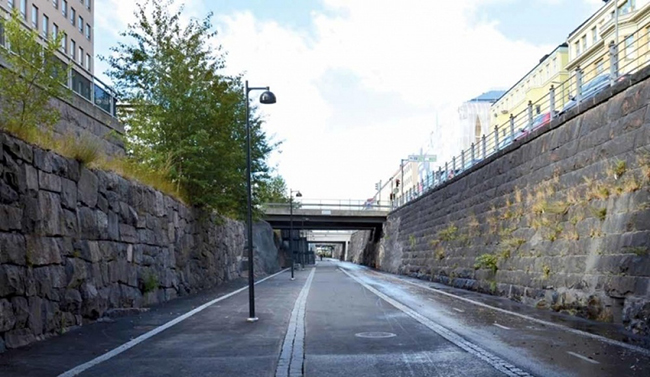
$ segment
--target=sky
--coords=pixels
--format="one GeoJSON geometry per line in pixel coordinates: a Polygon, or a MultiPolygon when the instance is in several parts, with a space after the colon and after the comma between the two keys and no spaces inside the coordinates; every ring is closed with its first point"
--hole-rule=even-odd
{"type": "MultiPolygon", "coordinates": [[[[597,0],[286,0],[175,0],[175,6],[185,4],[184,16],[203,18],[212,11],[217,44],[227,52],[225,74],[243,74],[252,86],[269,86],[278,99],[275,105],[261,105],[266,131],[272,141],[282,143],[268,161],[286,181],[289,188],[302,191],[304,201],[315,199],[363,200],[374,196],[374,183],[387,180],[399,168],[400,160],[425,148],[436,122],[451,128],[457,123],[459,104],[489,90],[509,88],[538,63],[540,58],[566,40],[567,35],[604,4],[597,0]]],[[[119,34],[134,19],[135,0],[96,0],[95,19],[95,54],[107,56],[120,39],[119,34]]],[[[95,74],[105,82],[106,64],[95,58],[95,74]]],[[[254,100],[260,92],[251,92],[254,100]]]]}

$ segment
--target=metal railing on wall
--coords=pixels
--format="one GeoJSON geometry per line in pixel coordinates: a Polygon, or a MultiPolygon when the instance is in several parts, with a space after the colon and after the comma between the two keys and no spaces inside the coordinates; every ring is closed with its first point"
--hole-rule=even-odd
{"type": "MultiPolygon", "coordinates": [[[[303,209],[330,210],[341,210],[360,211],[377,210],[381,211],[390,210],[392,204],[388,201],[381,202],[377,201],[362,200],[344,199],[304,199],[300,202],[296,201],[294,203],[294,209],[298,208],[303,209]]],[[[262,209],[288,209],[290,205],[289,203],[266,203],[262,205],[262,209]]]]}
{"type": "MultiPolygon", "coordinates": [[[[108,85],[104,83],[93,75],[80,64],[69,56],[66,51],[58,50],[58,58],[61,63],[71,67],[65,86],[84,99],[113,117],[116,117],[117,103],[117,93],[108,85]]],[[[4,25],[0,21],[0,48],[10,49],[4,33],[4,25]]],[[[0,8],[0,17],[4,17],[7,13],[5,9],[0,8]]],[[[41,33],[37,33],[39,38],[43,44],[46,40],[41,33]]],[[[24,24],[25,28],[29,28],[28,24],[24,24]]],[[[85,58],[82,55],[81,59],[85,58]]]]}
{"type": "Polygon", "coordinates": [[[591,60],[590,66],[585,69],[578,67],[569,74],[569,78],[564,81],[552,84],[546,94],[535,102],[529,101],[525,109],[515,114],[511,114],[508,121],[494,128],[490,133],[482,135],[480,140],[439,166],[437,171],[430,172],[418,185],[407,190],[390,203],[393,208],[402,206],[419,197],[423,194],[439,186],[514,143],[520,141],[530,134],[546,127],[554,119],[613,85],[650,64],[650,28],[642,28],[625,38],[617,44],[613,42],[600,54],[591,60]]]}

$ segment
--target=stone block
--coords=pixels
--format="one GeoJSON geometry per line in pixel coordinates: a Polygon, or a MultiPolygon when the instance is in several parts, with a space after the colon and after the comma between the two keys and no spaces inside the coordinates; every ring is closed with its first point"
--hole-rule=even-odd
{"type": "Polygon", "coordinates": [[[38,174],[39,188],[43,190],[60,193],[62,188],[61,178],[59,176],[41,171],[39,171],[38,174]]]}
{"type": "Polygon", "coordinates": [[[98,179],[96,175],[92,172],[86,168],[82,168],[78,185],[78,199],[83,203],[92,209],[96,206],[98,198],[98,179]]]}
{"type": "Polygon", "coordinates": [[[54,301],[59,301],[60,298],[58,293],[60,289],[65,287],[67,282],[64,266],[46,266],[33,269],[33,274],[36,284],[36,291],[38,296],[54,301]]]}
{"type": "Polygon", "coordinates": [[[60,247],[61,245],[58,238],[33,236],[26,236],[26,247],[27,263],[34,266],[39,266],[55,264],[62,264],[62,251],[60,247]]]}
{"type": "Polygon", "coordinates": [[[23,328],[21,329],[16,329],[8,332],[4,334],[4,338],[6,347],[10,349],[22,347],[29,344],[34,342],[36,339],[34,335],[30,329],[23,328]]]}
{"type": "Polygon", "coordinates": [[[75,289],[66,289],[61,302],[60,306],[61,310],[77,314],[80,312],[81,307],[82,303],[82,299],[81,295],[79,291],[75,289]]]}
{"type": "Polygon", "coordinates": [[[39,297],[30,297],[28,300],[29,305],[29,309],[28,326],[32,333],[37,336],[43,333],[43,327],[44,323],[43,318],[43,300],[39,297]]]}
{"type": "Polygon", "coordinates": [[[8,331],[14,328],[16,321],[15,315],[14,313],[13,306],[10,301],[4,299],[0,299],[0,333],[8,331]]]}
{"type": "Polygon", "coordinates": [[[38,169],[44,172],[48,173],[52,173],[53,169],[53,154],[49,151],[44,150],[40,148],[35,148],[34,153],[34,166],[38,169]]]}
{"type": "Polygon", "coordinates": [[[3,180],[0,180],[0,204],[12,204],[17,202],[19,198],[18,192],[3,180]]]}
{"type": "Polygon", "coordinates": [[[16,328],[23,328],[27,326],[27,322],[29,315],[29,305],[26,297],[16,296],[11,299],[11,302],[14,310],[14,314],[16,322],[15,325],[16,328]]]}
{"type": "Polygon", "coordinates": [[[108,290],[98,291],[94,285],[86,283],[82,285],[80,292],[82,297],[82,307],[81,311],[83,316],[92,320],[95,320],[100,317],[106,310],[108,306],[108,302],[109,294],[108,290]]]}
{"type": "Polygon", "coordinates": [[[77,182],[80,176],[80,166],[79,162],[73,159],[69,159],[52,153],[51,167],[52,165],[52,173],[64,178],[77,182]]]}
{"type": "Polygon", "coordinates": [[[23,216],[23,209],[16,207],[3,204],[0,204],[0,231],[4,231],[21,230],[22,226],[23,216]]]}
{"type": "Polygon", "coordinates": [[[85,239],[89,239],[93,240],[98,239],[99,232],[97,220],[97,216],[95,213],[95,211],[87,207],[81,207],[78,211],[79,224],[81,232],[81,237],[85,239]]]}
{"type": "Polygon", "coordinates": [[[55,193],[44,191],[39,191],[38,194],[37,208],[30,207],[26,215],[30,217],[30,221],[35,224],[35,232],[40,235],[53,236],[63,235],[61,222],[63,214],[59,195],[55,193]]]}
{"type": "Polygon", "coordinates": [[[12,295],[23,295],[26,291],[25,281],[26,275],[26,269],[23,267],[11,265],[0,265],[0,297],[6,297],[12,295]]]}
{"type": "Polygon", "coordinates": [[[78,237],[79,233],[79,228],[77,216],[74,212],[64,209],[62,212],[62,221],[61,219],[62,227],[62,235],[70,237],[78,237]]]}
{"type": "Polygon", "coordinates": [[[109,212],[107,219],[107,233],[106,238],[113,241],[120,241],[119,224],[119,216],[114,212],[109,212]]]}
{"type": "Polygon", "coordinates": [[[24,236],[16,233],[0,233],[0,264],[8,263],[22,266],[26,266],[26,245],[24,236]]]}
{"type": "Polygon", "coordinates": [[[120,239],[122,242],[131,243],[138,243],[138,234],[136,231],[135,227],[125,224],[119,224],[119,227],[120,239]]]}
{"type": "Polygon", "coordinates": [[[75,182],[71,180],[63,178],[61,181],[61,202],[64,207],[70,209],[75,210],[77,206],[77,186],[75,182]]]}
{"type": "Polygon", "coordinates": [[[86,268],[86,263],[82,259],[76,258],[67,258],[65,265],[66,278],[67,282],[67,287],[75,289],[79,287],[86,281],[88,274],[86,268]]]}
{"type": "Polygon", "coordinates": [[[100,210],[95,211],[97,218],[98,233],[99,239],[110,239],[108,233],[108,215],[100,210]]]}

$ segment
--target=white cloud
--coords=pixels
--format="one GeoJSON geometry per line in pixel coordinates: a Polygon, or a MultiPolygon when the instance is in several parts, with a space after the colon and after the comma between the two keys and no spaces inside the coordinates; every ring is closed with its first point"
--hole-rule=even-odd
{"type": "MultiPolygon", "coordinates": [[[[217,15],[218,41],[228,53],[227,64],[231,72],[246,72],[246,77],[253,86],[270,86],[278,98],[278,104],[262,108],[268,120],[266,127],[269,134],[284,142],[281,154],[275,154],[272,159],[291,187],[301,189],[307,198],[364,198],[372,196],[374,183],[388,178],[399,166],[400,159],[418,151],[427,141],[438,113],[449,122],[460,102],[497,87],[509,87],[555,46],[536,46],[504,36],[496,29],[494,20],[488,23],[475,21],[473,15],[479,1],[380,0],[371,1],[323,0],[328,11],[312,13],[313,29],[310,33],[297,31],[274,22],[262,22],[249,12],[217,15]],[[340,104],[323,87],[324,83],[354,98],[354,104],[340,104]]],[[[98,22],[109,22],[115,27],[125,20],[126,9],[116,8],[111,14],[98,18],[98,22]]],[[[111,0],[116,6],[127,2],[111,0]]]]}

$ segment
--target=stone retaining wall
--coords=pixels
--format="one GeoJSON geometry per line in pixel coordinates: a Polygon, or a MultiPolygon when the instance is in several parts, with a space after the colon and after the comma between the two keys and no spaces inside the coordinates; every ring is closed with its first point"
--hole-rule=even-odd
{"type": "Polygon", "coordinates": [[[543,129],[514,144],[448,183],[390,214],[377,253],[376,267],[387,271],[415,276],[463,288],[505,296],[528,304],[598,320],[622,323],[633,332],[650,334],[650,106],[650,69],[645,70],[568,112],[543,129]]]}
{"type": "MultiPolygon", "coordinates": [[[[216,285],[239,276],[245,239],[243,225],[236,221],[198,214],[178,201],[157,191],[114,174],[87,169],[76,162],[28,144],[0,132],[0,350],[19,347],[100,317],[110,308],[136,308],[164,301],[216,285]]],[[[272,241],[272,230],[259,228],[256,232],[256,242],[261,242],[263,248],[274,242],[262,242],[265,230],[272,241]]],[[[279,267],[266,255],[259,264],[275,269],[279,267]]]]}

